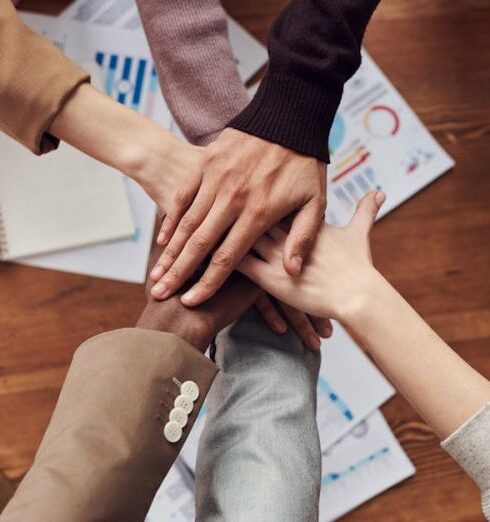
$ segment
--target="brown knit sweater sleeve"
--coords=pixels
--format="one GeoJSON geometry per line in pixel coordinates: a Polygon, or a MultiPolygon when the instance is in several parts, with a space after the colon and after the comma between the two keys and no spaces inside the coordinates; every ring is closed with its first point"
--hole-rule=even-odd
{"type": "Polygon", "coordinates": [[[354,73],[360,64],[360,46],[366,26],[379,0],[292,0],[276,20],[271,29],[268,40],[270,63],[268,71],[254,99],[241,113],[230,122],[229,126],[260,137],[321,160],[328,163],[328,134],[341,98],[344,84],[354,73]]]}

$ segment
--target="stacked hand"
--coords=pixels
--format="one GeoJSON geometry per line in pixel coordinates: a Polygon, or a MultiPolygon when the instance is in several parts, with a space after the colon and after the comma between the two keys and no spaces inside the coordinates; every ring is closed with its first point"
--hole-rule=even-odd
{"type": "MultiPolygon", "coordinates": [[[[190,171],[177,176],[179,189],[169,190],[167,180],[158,194],[157,169],[153,167],[143,171],[142,184],[150,195],[165,208],[166,214],[157,243],[167,246],[150,275],[155,284],[151,292],[155,299],[166,299],[179,289],[195,272],[198,266],[212,253],[211,259],[205,272],[181,298],[185,306],[195,306],[207,300],[217,291],[260,235],[286,216],[293,215],[290,234],[284,245],[283,262],[288,274],[297,275],[301,270],[303,261],[314,241],[325,211],[325,166],[315,159],[300,155],[282,147],[228,128],[213,144],[199,151],[195,146],[191,151],[190,162],[195,161],[196,150],[201,156],[190,171]],[[167,202],[169,192],[174,195],[171,202],[167,202]]],[[[288,321],[309,349],[316,350],[321,346],[319,336],[328,337],[332,332],[330,321],[307,316],[289,306],[274,302],[263,292],[256,301],[256,306],[270,327],[278,333],[285,333],[288,321]]]]}
{"type": "Polygon", "coordinates": [[[216,141],[203,150],[196,172],[200,184],[193,183],[180,190],[174,204],[169,208],[157,242],[167,246],[152,274],[152,279],[158,282],[151,291],[155,298],[164,299],[174,293],[195,271],[201,262],[212,252],[211,262],[202,277],[182,298],[185,305],[195,306],[209,299],[219,288],[250,249],[257,238],[282,219],[295,213],[288,239],[284,242],[283,262],[286,271],[292,275],[299,275],[305,257],[313,244],[325,211],[326,170],[324,164],[314,158],[303,156],[282,147],[232,129],[226,129],[216,141]]]}
{"type": "Polygon", "coordinates": [[[284,270],[282,262],[282,252],[288,235],[280,226],[273,227],[254,244],[254,250],[261,257],[256,257],[250,254],[245,257],[237,269],[270,294],[290,305],[308,313],[321,317],[327,317],[343,321],[371,298],[369,286],[375,272],[372,263],[369,240],[369,235],[379,209],[386,196],[380,192],[370,192],[360,202],[357,209],[348,226],[341,228],[336,228],[323,224],[312,251],[300,275],[294,278],[284,270]]]}

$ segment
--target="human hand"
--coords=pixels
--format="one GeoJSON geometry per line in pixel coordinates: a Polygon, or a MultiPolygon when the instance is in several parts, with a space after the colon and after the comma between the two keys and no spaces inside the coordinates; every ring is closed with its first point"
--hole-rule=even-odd
{"type": "Polygon", "coordinates": [[[182,298],[184,305],[194,306],[207,300],[216,292],[257,239],[274,224],[295,212],[289,235],[284,242],[283,265],[288,274],[299,275],[305,257],[313,244],[324,214],[326,203],[326,166],[315,158],[304,156],[283,147],[233,129],[226,129],[219,138],[202,152],[199,168],[202,178],[198,191],[192,186],[181,188],[180,196],[168,211],[157,241],[167,246],[151,275],[152,280],[159,282],[152,288],[152,295],[158,299],[166,299],[181,286],[219,242],[222,242],[213,254],[209,265],[201,278],[182,298]]]}
{"type": "Polygon", "coordinates": [[[267,293],[262,291],[254,305],[261,315],[271,330],[280,334],[284,334],[290,325],[296,333],[304,345],[311,351],[316,351],[320,349],[321,343],[320,337],[327,338],[332,335],[333,329],[331,321],[327,318],[320,318],[308,315],[298,310],[279,301],[274,301],[267,293]]]}
{"type": "MultiPolygon", "coordinates": [[[[163,301],[155,301],[150,292],[151,284],[148,279],[146,289],[147,303],[137,324],[138,327],[174,333],[204,353],[213,337],[223,328],[236,320],[250,308],[261,291],[244,276],[238,273],[234,272],[216,294],[209,300],[200,306],[192,308],[185,307],[182,303],[178,293],[163,301]]],[[[152,266],[161,253],[161,247],[155,246],[152,251],[150,266],[152,266]]]]}
{"type": "Polygon", "coordinates": [[[287,237],[286,232],[277,225],[257,241],[253,248],[262,259],[247,254],[237,269],[269,293],[287,304],[312,315],[341,320],[366,298],[367,284],[373,271],[369,240],[369,234],[378,211],[385,198],[382,192],[371,192],[362,199],[349,225],[342,228],[335,228],[325,224],[320,231],[313,249],[306,262],[300,275],[296,277],[290,276],[284,269],[282,261],[282,253],[287,237]]]}

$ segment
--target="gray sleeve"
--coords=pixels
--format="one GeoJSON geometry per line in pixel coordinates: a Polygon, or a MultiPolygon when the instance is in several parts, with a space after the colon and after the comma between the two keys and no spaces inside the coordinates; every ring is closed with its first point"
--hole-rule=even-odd
{"type": "Polygon", "coordinates": [[[490,403],[488,403],[441,443],[442,448],[447,451],[472,479],[477,483],[481,490],[482,494],[482,508],[486,519],[490,521],[490,409],[490,403]]]}
{"type": "Polygon", "coordinates": [[[197,522],[242,522],[257,521],[280,522],[317,522],[321,474],[321,455],[316,419],[316,387],[321,354],[306,351],[297,336],[290,331],[283,335],[277,335],[270,331],[256,311],[252,309],[247,315],[221,333],[217,340],[217,362],[221,370],[208,395],[208,412],[205,428],[201,437],[197,461],[196,490],[197,522]]]}

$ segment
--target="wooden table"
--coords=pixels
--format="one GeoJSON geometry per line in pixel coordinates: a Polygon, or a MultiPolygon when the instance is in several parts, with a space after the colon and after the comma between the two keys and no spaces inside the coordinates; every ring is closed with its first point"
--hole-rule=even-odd
{"type": "MultiPolygon", "coordinates": [[[[490,2],[486,0],[385,0],[372,20],[365,39],[366,47],[440,142],[456,160],[456,168],[379,223],[374,231],[374,251],[377,265],[423,316],[466,360],[490,378],[490,171],[490,2]]],[[[134,324],[144,300],[141,286],[29,268],[4,263],[0,269],[0,468],[12,479],[19,480],[30,464],[50,416],[75,347],[86,338],[102,331],[134,324]]],[[[343,519],[350,521],[414,522],[466,522],[483,520],[476,487],[439,447],[437,438],[401,396],[396,396],[382,410],[417,469],[414,477],[364,505],[343,519]]],[[[249,30],[264,42],[268,26],[286,0],[225,0],[225,7],[249,30]]],[[[44,12],[58,12],[68,1],[27,0],[22,6],[44,12]]]]}

